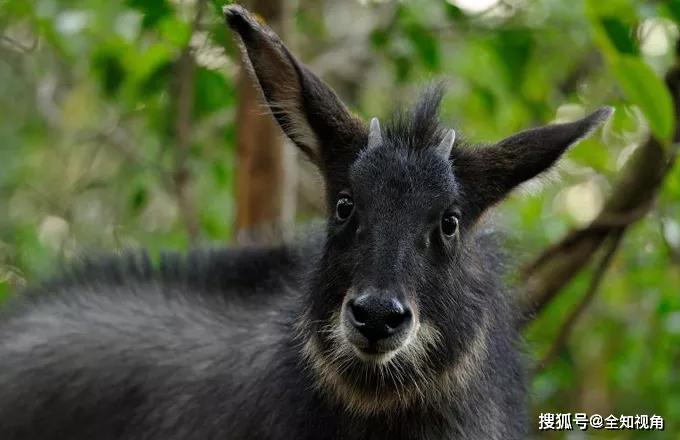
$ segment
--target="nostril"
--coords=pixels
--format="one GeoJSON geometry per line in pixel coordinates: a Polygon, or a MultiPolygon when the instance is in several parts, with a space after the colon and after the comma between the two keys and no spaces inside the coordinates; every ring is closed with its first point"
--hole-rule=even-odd
{"type": "Polygon", "coordinates": [[[410,318],[411,314],[409,310],[404,310],[403,308],[399,308],[402,310],[395,311],[391,313],[386,317],[385,323],[390,329],[395,329],[399,327],[406,321],[410,318]]]}
{"type": "Polygon", "coordinates": [[[351,301],[349,305],[350,305],[350,310],[355,322],[359,324],[365,323],[369,318],[369,313],[367,309],[360,304],[355,301],[351,301]]]}

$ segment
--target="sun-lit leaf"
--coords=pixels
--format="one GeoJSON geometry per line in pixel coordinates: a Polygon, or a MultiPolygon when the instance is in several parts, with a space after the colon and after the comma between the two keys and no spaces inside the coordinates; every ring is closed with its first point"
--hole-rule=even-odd
{"type": "Polygon", "coordinates": [[[184,21],[172,16],[168,16],[159,21],[157,27],[160,33],[164,39],[176,47],[181,48],[185,47],[189,43],[189,39],[191,35],[190,25],[184,21]]]}
{"type": "Polygon", "coordinates": [[[664,83],[644,61],[639,58],[628,56],[622,56],[614,61],[612,68],[619,84],[630,101],[641,109],[648,121],[651,131],[660,139],[667,140],[672,136],[674,128],[674,111],[671,97],[664,83]]]}

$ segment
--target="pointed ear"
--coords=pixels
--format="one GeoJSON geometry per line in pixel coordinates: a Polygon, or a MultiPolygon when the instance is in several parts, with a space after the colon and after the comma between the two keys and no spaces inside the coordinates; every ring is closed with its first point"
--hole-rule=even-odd
{"type": "Polygon", "coordinates": [[[247,10],[236,4],[224,7],[224,13],[227,24],[240,38],[244,58],[258,84],[273,115],[287,136],[314,162],[323,168],[334,168],[327,163],[332,159],[334,163],[352,158],[367,141],[367,131],[363,124],[351,114],[332,90],[293,56],[273,31],[256,20],[247,10]]]}
{"type": "Polygon", "coordinates": [[[454,149],[453,156],[454,172],[460,183],[471,212],[466,214],[467,220],[474,221],[490,206],[501,200],[516,186],[534,177],[552,166],[567,148],[588,135],[609,118],[613,111],[612,107],[602,107],[583,119],[571,123],[555,124],[524,131],[509,137],[492,146],[475,149],[454,149]]]}

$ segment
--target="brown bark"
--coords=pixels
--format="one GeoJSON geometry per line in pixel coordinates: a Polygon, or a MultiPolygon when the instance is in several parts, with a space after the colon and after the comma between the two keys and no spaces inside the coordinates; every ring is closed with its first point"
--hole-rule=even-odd
{"type": "MultiPolygon", "coordinates": [[[[240,241],[266,238],[275,240],[281,238],[290,228],[294,218],[295,208],[295,194],[294,187],[295,163],[291,156],[290,146],[285,144],[284,135],[269,113],[262,100],[261,93],[247,69],[242,68],[238,80],[238,91],[239,95],[236,119],[237,131],[236,208],[236,222],[235,227],[236,239],[240,241]]],[[[253,0],[246,5],[258,15],[271,27],[284,38],[286,33],[284,27],[288,17],[284,0],[253,0]]]]}
{"type": "MultiPolygon", "coordinates": [[[[178,209],[183,220],[191,243],[195,243],[200,237],[200,228],[197,210],[191,188],[191,174],[187,164],[187,159],[191,145],[191,136],[193,120],[194,83],[196,71],[196,62],[189,42],[182,52],[175,65],[175,82],[173,90],[174,132],[174,163],[169,184],[175,196],[178,209]]],[[[192,25],[192,34],[199,29],[205,8],[207,0],[199,0],[196,5],[196,10],[192,25]]]]}
{"type": "Polygon", "coordinates": [[[582,299],[580,301],[569,314],[562,325],[550,348],[545,355],[537,363],[534,368],[534,373],[538,373],[548,366],[559,354],[563,349],[567,342],[570,335],[578,320],[582,315],[595,297],[599,287],[601,284],[607,269],[612,261],[613,257],[619,246],[625,229],[622,229],[610,239],[610,243],[595,270],[588,288],[582,299]]]}

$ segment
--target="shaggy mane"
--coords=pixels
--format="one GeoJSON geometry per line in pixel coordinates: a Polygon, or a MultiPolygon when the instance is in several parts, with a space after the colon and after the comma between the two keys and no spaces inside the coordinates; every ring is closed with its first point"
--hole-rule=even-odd
{"type": "Polygon", "coordinates": [[[439,108],[445,89],[443,83],[436,83],[426,88],[416,103],[410,108],[397,110],[392,116],[385,126],[385,136],[396,145],[412,150],[417,150],[438,145],[444,137],[445,131],[439,120],[439,108]]]}

